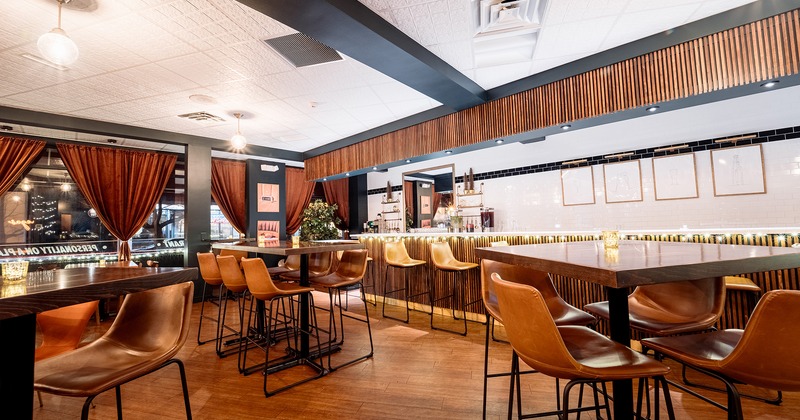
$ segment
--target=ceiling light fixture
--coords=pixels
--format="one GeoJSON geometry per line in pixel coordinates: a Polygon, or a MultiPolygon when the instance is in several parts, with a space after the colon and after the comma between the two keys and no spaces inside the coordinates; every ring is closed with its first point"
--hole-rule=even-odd
{"type": "Polygon", "coordinates": [[[232,147],[236,150],[241,150],[246,146],[247,142],[246,138],[241,134],[240,129],[240,120],[243,114],[239,113],[235,113],[233,114],[237,121],[237,127],[236,134],[232,136],[230,140],[232,147]]]}
{"type": "Polygon", "coordinates": [[[571,127],[571,125],[567,124],[568,125],[563,125],[562,124],[561,129],[565,131],[570,129],[571,127]]]}
{"type": "Polygon", "coordinates": [[[777,80],[773,80],[762,84],[760,86],[764,88],[771,88],[777,85],[780,82],[777,80]]]}
{"type": "Polygon", "coordinates": [[[504,142],[504,140],[502,139],[499,139],[495,140],[495,143],[498,144],[503,144],[504,142]]]}
{"type": "Polygon", "coordinates": [[[373,170],[377,170],[379,169],[375,166],[373,166],[372,168],[373,170]]]}
{"type": "Polygon", "coordinates": [[[75,43],[66,33],[61,27],[61,23],[62,5],[68,3],[72,0],[57,0],[58,4],[58,22],[57,26],[39,37],[37,44],[38,50],[46,60],[58,65],[67,66],[73,63],[77,60],[79,53],[78,47],[75,43]]]}
{"type": "Polygon", "coordinates": [[[411,160],[410,159],[406,159],[405,162],[406,163],[411,163],[411,160]]]}
{"type": "Polygon", "coordinates": [[[647,112],[655,112],[661,107],[657,106],[651,106],[646,109],[647,112]]]}
{"type": "Polygon", "coordinates": [[[449,155],[453,153],[451,150],[447,150],[446,152],[445,150],[445,154],[449,155]]]}

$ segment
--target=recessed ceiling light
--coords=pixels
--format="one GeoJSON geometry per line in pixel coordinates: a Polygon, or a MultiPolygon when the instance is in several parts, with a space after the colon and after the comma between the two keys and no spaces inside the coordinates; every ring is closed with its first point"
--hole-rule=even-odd
{"type": "Polygon", "coordinates": [[[410,159],[406,159],[405,162],[406,163],[411,163],[411,160],[410,159]]]}
{"type": "Polygon", "coordinates": [[[348,172],[345,174],[348,178],[350,175],[350,173],[348,172]]]}
{"type": "Polygon", "coordinates": [[[375,165],[374,167],[373,165],[372,170],[378,170],[378,169],[375,165]]]}
{"type": "Polygon", "coordinates": [[[773,80],[768,82],[767,82],[760,85],[762,87],[767,88],[771,88],[777,85],[780,82],[777,80],[773,80]]]}
{"type": "Polygon", "coordinates": [[[210,105],[217,104],[218,101],[213,97],[208,95],[202,94],[194,94],[189,96],[189,100],[196,103],[201,104],[206,104],[210,105]]]}
{"type": "Polygon", "coordinates": [[[499,139],[495,140],[496,145],[497,144],[501,144],[504,143],[504,140],[502,139],[499,139]]]}
{"type": "Polygon", "coordinates": [[[446,152],[444,153],[449,155],[453,153],[451,150],[447,150],[448,151],[444,151],[446,152]]]}
{"type": "Polygon", "coordinates": [[[657,106],[651,106],[646,109],[647,112],[655,112],[661,107],[657,106]]]}
{"type": "Polygon", "coordinates": [[[570,129],[571,127],[571,125],[567,124],[566,125],[562,125],[561,128],[562,130],[566,130],[565,131],[570,129]]]}
{"type": "Polygon", "coordinates": [[[323,181],[327,181],[327,178],[323,178],[323,181]]]}

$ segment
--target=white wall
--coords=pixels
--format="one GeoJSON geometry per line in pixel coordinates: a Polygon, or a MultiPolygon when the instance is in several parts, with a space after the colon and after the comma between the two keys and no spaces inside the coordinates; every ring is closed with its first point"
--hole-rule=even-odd
{"type": "MultiPolygon", "coordinates": [[[[655,201],[651,159],[641,159],[643,202],[605,204],[602,164],[593,168],[594,173],[596,204],[566,207],[562,205],[560,171],[497,178],[484,181],[484,205],[495,208],[495,230],[513,231],[592,230],[615,228],[626,230],[647,229],[800,227],[800,139],[763,143],[764,166],[767,194],[715,197],[713,192],[710,151],[695,152],[699,198],[662,201],[655,201]]],[[[451,163],[455,163],[456,176],[472,169],[478,173],[659,146],[800,125],[800,117],[793,97],[800,97],[795,88],[686,109],[549,137],[545,142],[526,145],[516,143],[407,165],[391,169],[386,173],[369,173],[368,188],[385,188],[387,181],[399,186],[403,172],[451,163]]],[[[369,217],[373,220],[381,209],[381,194],[369,196],[369,217]]]]}

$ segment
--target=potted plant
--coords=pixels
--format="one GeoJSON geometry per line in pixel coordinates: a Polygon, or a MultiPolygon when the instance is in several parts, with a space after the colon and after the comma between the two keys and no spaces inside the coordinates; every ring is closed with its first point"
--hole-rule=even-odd
{"type": "Polygon", "coordinates": [[[337,239],[339,238],[339,231],[335,225],[341,221],[335,214],[338,207],[336,204],[331,205],[319,199],[313,202],[304,210],[301,223],[300,236],[302,241],[337,239]]]}

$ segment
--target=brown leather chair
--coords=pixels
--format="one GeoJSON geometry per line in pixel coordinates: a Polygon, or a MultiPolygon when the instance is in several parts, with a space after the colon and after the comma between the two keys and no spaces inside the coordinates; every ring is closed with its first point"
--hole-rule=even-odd
{"type": "Polygon", "coordinates": [[[240,267],[241,260],[237,260],[234,256],[230,255],[225,256],[217,255],[217,262],[224,287],[221,292],[224,299],[220,300],[220,307],[221,309],[220,318],[222,322],[218,323],[218,330],[217,335],[222,337],[225,330],[230,331],[230,336],[238,338],[225,342],[221,339],[217,341],[216,353],[221,358],[239,352],[239,342],[246,331],[243,323],[245,307],[245,300],[248,287],[244,276],[240,267]],[[237,308],[238,326],[231,327],[226,324],[228,303],[231,298],[237,302],[237,308]],[[224,348],[227,344],[229,348],[224,348]]]}
{"type": "Polygon", "coordinates": [[[189,333],[193,288],[192,281],[127,295],[111,327],[101,338],[79,349],[40,361],[35,365],[34,390],[69,397],[86,397],[82,412],[82,419],[87,419],[91,402],[97,395],[115,387],[118,415],[121,419],[121,385],[174,363],[179,367],[185,407],[187,418],[191,418],[191,410],[183,363],[174,357],[184,344],[189,333]]]}
{"type": "Polygon", "coordinates": [[[263,303],[263,314],[259,314],[256,318],[261,317],[266,324],[260,334],[253,337],[246,335],[240,343],[239,362],[240,370],[247,375],[255,371],[261,371],[264,377],[263,390],[266,397],[270,396],[313,379],[321,377],[324,372],[321,363],[322,349],[316,327],[316,318],[313,309],[308,331],[300,331],[294,308],[293,298],[305,295],[310,299],[310,307],[314,308],[313,287],[304,287],[294,283],[273,283],[263,259],[258,258],[241,260],[248,289],[253,298],[250,305],[251,309],[245,329],[258,330],[258,320],[253,318],[253,306],[256,300],[263,303]],[[298,334],[306,334],[317,338],[317,349],[320,359],[318,365],[314,366],[317,371],[317,375],[304,377],[294,382],[282,386],[272,391],[268,390],[268,378],[274,374],[272,370],[276,365],[289,361],[295,357],[295,353],[287,348],[287,354],[278,358],[270,360],[270,349],[280,339],[285,337],[288,344],[290,339],[294,340],[294,349],[298,348],[297,342],[298,334]],[[265,353],[265,363],[250,367],[246,367],[248,347],[252,345],[262,348],[265,353]],[[290,308],[289,312],[292,317],[287,328],[281,328],[283,336],[276,335],[279,329],[274,326],[281,323],[285,313],[286,306],[290,308]],[[284,310],[279,315],[282,306],[284,310]]]}
{"type": "Polygon", "coordinates": [[[740,396],[735,384],[742,383],[780,391],[800,391],[800,366],[797,362],[797,348],[800,343],[800,291],[788,290],[774,290],[767,293],[761,298],[744,330],[734,329],[682,336],[646,338],[642,343],[655,351],[658,357],[665,356],[722,381],[727,389],[727,408],[678,384],[673,385],[714,405],[728,411],[728,418],[743,419],[740,396]]]}
{"type": "MultiPolygon", "coordinates": [[[[42,343],[35,351],[35,362],[76,349],[79,344],[91,316],[96,313],[99,301],[92,301],[42,312],[37,314],[37,321],[41,334],[42,343]]],[[[40,408],[42,404],[41,393],[37,392],[40,408]]]]}
{"type": "MultiPolygon", "coordinates": [[[[418,260],[410,257],[403,241],[390,242],[386,241],[384,245],[383,255],[386,266],[384,277],[382,312],[383,317],[389,318],[408,323],[410,311],[409,301],[417,296],[428,295],[430,300],[430,288],[426,281],[419,282],[426,286],[425,290],[414,294],[410,294],[410,287],[409,278],[405,270],[412,269],[416,267],[422,267],[427,263],[423,260],[418,260]],[[405,319],[399,318],[385,314],[387,295],[395,294],[402,291],[406,306],[406,315],[405,319]],[[395,271],[398,269],[403,270],[403,287],[391,290],[388,289],[388,277],[390,268],[395,271]]],[[[431,310],[434,308],[431,303],[431,310]]]]}
{"type": "MultiPolygon", "coordinates": [[[[329,274],[333,263],[332,259],[331,252],[313,253],[309,255],[308,272],[309,278],[320,277],[329,274]]],[[[298,270],[280,274],[281,279],[288,281],[300,281],[300,271],[298,270]]]]}
{"type": "MultiPolygon", "coordinates": [[[[711,329],[724,311],[725,301],[725,285],[722,277],[705,279],[656,284],[636,287],[628,298],[628,302],[631,328],[651,336],[663,336],[697,332],[711,329]]],[[[608,301],[586,304],[583,309],[600,318],[609,320],[608,301]]]]}
{"type": "Polygon", "coordinates": [[[431,255],[431,259],[435,269],[435,277],[430,287],[431,293],[431,305],[432,309],[431,322],[431,328],[435,330],[440,330],[454,333],[466,336],[468,330],[466,312],[468,306],[481,303],[482,298],[467,302],[466,271],[479,267],[477,263],[465,262],[460,261],[455,258],[448,242],[432,242],[430,245],[431,255]],[[463,332],[437,327],[434,324],[433,308],[438,301],[449,299],[453,317],[456,320],[460,319],[456,316],[456,291],[458,288],[461,292],[460,309],[462,312],[464,324],[463,332]],[[440,297],[436,297],[436,281],[439,273],[445,273],[452,281],[452,287],[448,295],[440,297]]]}
{"type": "Polygon", "coordinates": [[[282,274],[292,272],[299,272],[300,266],[300,255],[289,255],[281,262],[279,262],[278,266],[274,267],[269,267],[268,269],[270,276],[274,279],[278,278],[282,274]]]}
{"type": "MultiPolygon", "coordinates": [[[[586,327],[580,326],[556,326],[545,298],[542,293],[532,286],[505,281],[496,273],[492,273],[492,278],[508,336],[514,351],[512,362],[513,379],[519,388],[519,358],[532,368],[548,376],[569,380],[563,391],[563,406],[560,411],[564,419],[569,413],[598,409],[593,407],[569,409],[569,393],[573,385],[614,380],[639,379],[641,389],[646,378],[652,377],[663,386],[669,417],[674,418],[671,401],[665,376],[670,371],[667,366],[610,339],[586,327]]],[[[658,408],[659,392],[656,386],[655,403],[658,408]]],[[[603,407],[611,418],[607,401],[603,407]]],[[[637,416],[641,414],[641,398],[637,412],[637,416]]]]}
{"type": "Polygon", "coordinates": [[[748,314],[755,307],[762,292],[761,288],[749,278],[741,276],[725,276],[724,278],[726,290],[728,292],[738,292],[745,293],[748,301],[748,314]]]}
{"type": "Polygon", "coordinates": [[[344,342],[345,335],[344,328],[344,317],[366,323],[370,345],[370,349],[368,353],[345,362],[341,363],[336,366],[331,365],[331,351],[328,352],[328,365],[331,371],[372,357],[374,352],[373,342],[369,317],[366,301],[361,293],[364,304],[364,319],[344,313],[341,297],[342,292],[352,291],[352,286],[357,286],[360,290],[367,267],[368,250],[364,249],[357,250],[346,250],[342,254],[336,271],[328,275],[311,279],[311,285],[328,290],[330,304],[329,331],[331,335],[331,346],[341,346],[344,342]],[[339,306],[339,328],[342,332],[340,337],[336,326],[334,310],[335,306],[339,306]]]}
{"type": "Polygon", "coordinates": [[[569,304],[562,299],[556,290],[548,273],[525,267],[484,259],[481,262],[481,284],[482,296],[488,319],[486,326],[484,370],[483,412],[486,418],[486,401],[489,378],[510,376],[510,372],[488,374],[490,324],[493,334],[494,320],[503,323],[502,317],[491,277],[492,273],[497,273],[501,278],[516,283],[529,285],[536,288],[543,297],[554,322],[558,326],[574,325],[581,326],[590,326],[596,324],[596,319],[591,315],[569,304]]]}
{"type": "Polygon", "coordinates": [[[222,307],[221,303],[222,299],[223,284],[215,254],[208,252],[198,252],[197,255],[199,271],[204,281],[201,297],[201,303],[200,316],[198,324],[198,330],[197,341],[198,345],[202,345],[211,341],[216,341],[215,347],[219,346],[219,341],[230,336],[220,336],[219,321],[222,307]],[[201,337],[203,328],[204,320],[212,321],[216,326],[215,329],[214,338],[207,340],[202,340],[201,337]],[[213,317],[205,314],[204,309],[206,301],[210,298],[213,304],[214,298],[214,290],[218,291],[217,302],[217,316],[213,317]],[[212,291],[210,297],[205,296],[207,287],[212,291]]]}
{"type": "Polygon", "coordinates": [[[247,258],[248,257],[248,253],[247,251],[243,251],[227,249],[220,249],[219,254],[217,255],[224,256],[233,256],[237,261],[241,261],[243,258],[247,258]]]}

